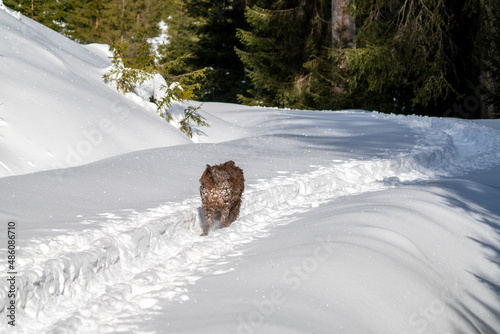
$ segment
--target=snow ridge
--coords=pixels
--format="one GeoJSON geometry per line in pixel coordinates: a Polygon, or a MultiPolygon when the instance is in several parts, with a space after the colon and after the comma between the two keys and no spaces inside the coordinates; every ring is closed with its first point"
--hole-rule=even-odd
{"type": "MultiPolygon", "coordinates": [[[[479,133],[486,134],[486,138],[477,138],[474,133],[477,127],[471,123],[449,122],[444,127],[441,120],[429,120],[417,118],[416,123],[426,134],[412,153],[387,159],[336,161],[329,167],[318,166],[314,172],[289,176],[282,176],[248,185],[239,219],[230,228],[216,231],[205,238],[199,237],[201,222],[198,197],[180,203],[169,203],[143,213],[132,213],[126,220],[110,215],[101,230],[93,230],[52,238],[23,248],[25,263],[21,264],[22,271],[18,278],[18,308],[23,319],[21,332],[51,328],[58,332],[83,330],[105,332],[119,329],[130,330],[116,315],[126,313],[133,315],[154,311],[157,298],[183,301],[186,297],[184,288],[201,277],[200,273],[218,274],[217,266],[225,262],[225,258],[236,255],[238,246],[259,237],[268,235],[274,225],[290,222],[289,216],[338,197],[385,189],[401,183],[434,178],[440,175],[453,175],[459,170],[477,168],[477,164],[490,162],[498,156],[497,144],[483,127],[479,133]],[[474,152],[478,146],[470,141],[485,140],[484,151],[474,152]]],[[[5,309],[5,305],[1,305],[0,315],[5,309]]],[[[8,300],[2,296],[0,301],[8,300]]]]}
{"type": "Polygon", "coordinates": [[[21,20],[22,15],[21,13],[10,9],[4,5],[2,0],[0,0],[0,10],[2,10],[19,20],[21,20]]]}

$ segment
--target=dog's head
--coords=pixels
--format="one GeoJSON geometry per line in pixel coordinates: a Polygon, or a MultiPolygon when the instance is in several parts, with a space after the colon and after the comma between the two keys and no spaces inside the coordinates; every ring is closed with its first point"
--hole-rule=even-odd
{"type": "Polygon", "coordinates": [[[199,181],[201,185],[206,187],[209,188],[210,188],[215,186],[215,183],[212,169],[213,167],[207,164],[206,167],[206,168],[199,181]]]}

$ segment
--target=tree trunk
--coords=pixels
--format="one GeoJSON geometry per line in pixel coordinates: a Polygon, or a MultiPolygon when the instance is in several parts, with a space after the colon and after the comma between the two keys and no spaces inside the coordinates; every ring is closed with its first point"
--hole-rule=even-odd
{"type": "Polygon", "coordinates": [[[355,20],[352,16],[347,13],[347,8],[349,0],[332,0],[332,39],[333,47],[341,49],[344,48],[353,48],[354,44],[353,42],[355,34],[355,20]]]}
{"type": "MultiPolygon", "coordinates": [[[[339,50],[347,48],[354,48],[355,24],[355,19],[350,15],[346,11],[349,0],[332,0],[332,48],[339,50]]],[[[334,80],[332,83],[333,87],[333,92],[336,94],[342,95],[346,94],[346,89],[344,85],[334,80]]],[[[340,57],[334,57],[333,70],[335,72],[339,71],[344,71],[346,66],[340,57]]]]}

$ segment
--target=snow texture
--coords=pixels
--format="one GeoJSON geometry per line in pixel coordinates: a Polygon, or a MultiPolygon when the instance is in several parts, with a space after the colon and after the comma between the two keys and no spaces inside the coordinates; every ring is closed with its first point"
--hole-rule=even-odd
{"type": "MultiPolygon", "coordinates": [[[[205,103],[200,111],[212,127],[197,129],[193,141],[157,116],[147,98],[157,87],[154,80],[125,97],[101,81],[109,64],[106,47],[97,45],[83,47],[0,5],[0,217],[3,226],[0,235],[0,331],[8,333],[244,333],[499,333],[500,326],[500,122],[494,120],[470,121],[424,117],[387,115],[365,111],[301,111],[259,108],[219,103],[205,103]],[[198,181],[207,164],[214,165],[233,159],[245,174],[245,190],[239,219],[225,229],[216,228],[206,237],[200,237],[202,220],[198,181]],[[7,325],[7,224],[10,220],[16,223],[16,327],[7,325]]],[[[186,105],[177,104],[171,112],[181,112],[186,105]]]]}

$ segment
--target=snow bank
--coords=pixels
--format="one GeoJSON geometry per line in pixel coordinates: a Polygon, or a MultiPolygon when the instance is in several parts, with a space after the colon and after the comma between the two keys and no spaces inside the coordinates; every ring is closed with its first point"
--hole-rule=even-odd
{"type": "MultiPolygon", "coordinates": [[[[348,198],[356,204],[346,214],[342,228],[347,231],[367,224],[373,227],[347,243],[364,249],[342,277],[334,269],[326,276],[339,281],[345,299],[363,289],[368,282],[378,282],[382,272],[395,273],[394,261],[403,263],[401,249],[417,258],[406,264],[408,271],[395,275],[376,295],[382,298],[385,293],[399,311],[396,322],[389,322],[391,308],[377,309],[362,316],[356,312],[356,306],[363,300],[354,298],[348,309],[331,308],[339,325],[352,320],[351,333],[367,332],[371,323],[382,334],[386,328],[404,329],[410,316],[417,329],[424,325],[415,305],[429,305],[450,282],[452,275],[425,284],[429,270],[439,272],[438,263],[421,265],[425,254],[438,253],[449,262],[455,248],[470,232],[464,232],[454,242],[441,245],[416,238],[417,232],[384,232],[389,216],[402,227],[428,226],[429,234],[424,238],[443,238],[441,224],[457,221],[464,204],[449,209],[436,199],[448,196],[450,202],[459,201],[454,194],[437,194],[434,189],[422,198],[415,195],[426,187],[406,189],[402,185],[461,173],[475,168],[473,162],[488,157],[485,166],[499,160],[498,131],[467,122],[434,122],[425,118],[384,116],[376,113],[312,112],[239,109],[230,113],[228,105],[220,105],[221,112],[205,111],[253,133],[267,133],[219,144],[189,145],[136,152],[68,170],[62,176],[52,172],[0,179],[3,194],[14,194],[15,201],[4,195],[4,217],[15,217],[25,225],[24,238],[32,236],[35,240],[24,245],[19,280],[19,303],[20,321],[27,331],[41,330],[97,332],[131,331],[147,324],[128,321],[135,316],[145,317],[170,307],[170,302],[186,303],[203,291],[190,286],[213,275],[223,275],[236,269],[219,269],[240,246],[277,232],[273,228],[282,224],[324,226],[304,241],[309,247],[318,237],[331,235],[339,243],[333,217],[344,209],[331,202],[327,213],[315,210],[333,199],[348,198]],[[197,180],[206,162],[227,160],[228,154],[244,168],[248,185],[240,219],[227,229],[213,232],[208,238],[200,238],[201,228],[197,180]],[[401,190],[381,194],[363,217],[357,207],[367,205],[368,198],[354,196],[387,190],[394,187],[401,190]],[[358,268],[366,268],[366,280],[349,286],[358,268]],[[29,204],[34,212],[33,216],[20,215],[20,208],[29,204]],[[367,248],[364,241],[373,239],[372,232],[384,238],[367,248]],[[27,184],[37,184],[41,189],[22,194],[27,184]],[[386,255],[373,257],[381,241],[386,255]],[[409,301],[404,303],[393,295],[404,291],[409,301]],[[83,194],[69,195],[67,189],[83,189],[83,194]],[[48,199],[41,199],[47,188],[54,189],[48,199]],[[43,218],[47,205],[53,205],[49,217],[43,218]],[[296,223],[292,217],[303,214],[304,222],[296,223]],[[405,291],[410,286],[417,286],[416,292],[405,291]],[[390,249],[398,250],[394,256],[387,255],[390,249]],[[385,209],[386,213],[381,216],[376,211],[385,209]],[[408,280],[414,273],[419,279],[408,280]],[[369,265],[372,257],[376,267],[369,265]],[[97,192],[90,191],[97,184],[97,192]]],[[[227,319],[224,315],[209,331],[232,328],[266,328],[265,332],[281,329],[290,333],[289,320],[257,325],[246,317],[256,307],[240,300],[234,308],[242,318],[227,319]]],[[[315,306],[300,299],[291,299],[291,309],[282,313],[284,317],[303,312],[304,322],[290,322],[307,332],[305,324],[313,321],[320,328],[334,325],[323,318],[322,323],[299,305],[315,306]]],[[[466,291],[479,289],[481,297],[485,293],[480,284],[469,279],[464,261],[451,265],[467,283],[466,291]]],[[[324,290],[335,291],[323,297],[333,303],[337,294],[328,279],[318,278],[317,289],[306,294],[311,297],[324,290]]],[[[448,329],[456,322],[457,313],[446,306],[447,315],[431,326],[448,329]]],[[[470,228],[481,219],[496,221],[496,211],[489,216],[482,208],[479,215],[472,214],[465,222],[470,228]]],[[[461,299],[472,317],[484,311],[480,306],[461,299]]],[[[470,244],[466,254],[482,254],[478,242],[470,244]]],[[[305,252],[300,243],[285,243],[292,252],[305,252]]],[[[483,187],[476,191],[496,198],[499,192],[483,187]]],[[[303,232],[294,228],[278,239],[285,240],[303,232]]],[[[250,286],[263,286],[257,275],[246,279],[250,286]]],[[[492,224],[478,230],[482,238],[491,233],[492,224]]],[[[477,321],[460,322],[460,329],[469,330],[477,321]]],[[[291,265],[290,259],[279,254],[271,258],[291,265]]],[[[497,319],[484,320],[487,326],[497,325],[497,319]]],[[[256,296],[249,293],[240,298],[254,300],[256,296]]],[[[491,276],[496,267],[490,267],[485,271],[491,276]]],[[[154,326],[163,327],[164,323],[157,319],[154,326]]],[[[470,261],[486,261],[483,255],[470,261]]],[[[172,326],[182,326],[169,317],[172,326]]],[[[235,303],[222,298],[218,303],[235,303]]],[[[495,299],[490,299],[491,307],[496,308],[495,299]]],[[[207,316],[199,321],[206,327],[207,316]]],[[[282,273],[269,281],[282,279],[282,273]]],[[[353,255],[348,246],[346,255],[353,255]]],[[[243,287],[236,285],[234,292],[243,287]]]]}
{"type": "MultiPolygon", "coordinates": [[[[231,243],[232,248],[227,252],[223,246],[218,262],[206,257],[200,260],[199,268],[184,273],[187,277],[173,280],[178,292],[164,297],[158,306],[163,312],[156,314],[150,310],[142,314],[153,317],[138,328],[144,331],[194,333],[201,328],[208,333],[496,333],[500,325],[497,289],[499,268],[492,260],[500,244],[497,237],[499,213],[495,200],[500,194],[497,190],[468,181],[449,180],[395,188],[384,191],[339,198],[317,208],[278,219],[269,217],[252,221],[254,240],[250,243],[234,243],[229,231],[223,231],[225,244],[231,243]],[[200,277],[192,287],[193,278],[200,277]]],[[[175,276],[167,271],[160,270],[164,275],[148,284],[162,284],[161,280],[175,276]]],[[[232,229],[239,232],[243,228],[240,223],[232,229]]]]}
{"type": "Polygon", "coordinates": [[[174,128],[160,119],[156,115],[133,103],[102,82],[102,75],[110,65],[109,60],[95,54],[87,49],[23,16],[4,8],[0,13],[0,77],[0,147],[2,154],[0,161],[0,176],[14,175],[49,169],[56,169],[76,166],[127,152],[143,149],[188,143],[188,139],[174,128]]]}
{"type": "MultiPolygon", "coordinates": [[[[410,116],[406,117],[359,111],[299,111],[248,107],[218,103],[205,103],[200,111],[212,127],[197,130],[193,142],[156,116],[148,98],[161,80],[149,82],[137,94],[124,97],[100,80],[109,64],[104,46],[83,47],[0,5],[0,76],[0,194],[0,220],[16,222],[16,328],[0,323],[2,331],[25,333],[199,332],[214,333],[423,333],[495,333],[500,326],[499,269],[500,237],[498,200],[500,196],[499,183],[500,137],[498,122],[477,122],[410,116]],[[243,168],[247,182],[240,218],[227,229],[216,229],[202,239],[198,180],[206,165],[231,160],[243,168]]],[[[5,277],[0,285],[0,318],[5,320],[8,288],[5,277]]],[[[6,254],[7,233],[0,233],[0,254],[6,254]]],[[[7,256],[0,256],[0,267],[7,268],[7,256]]]]}

